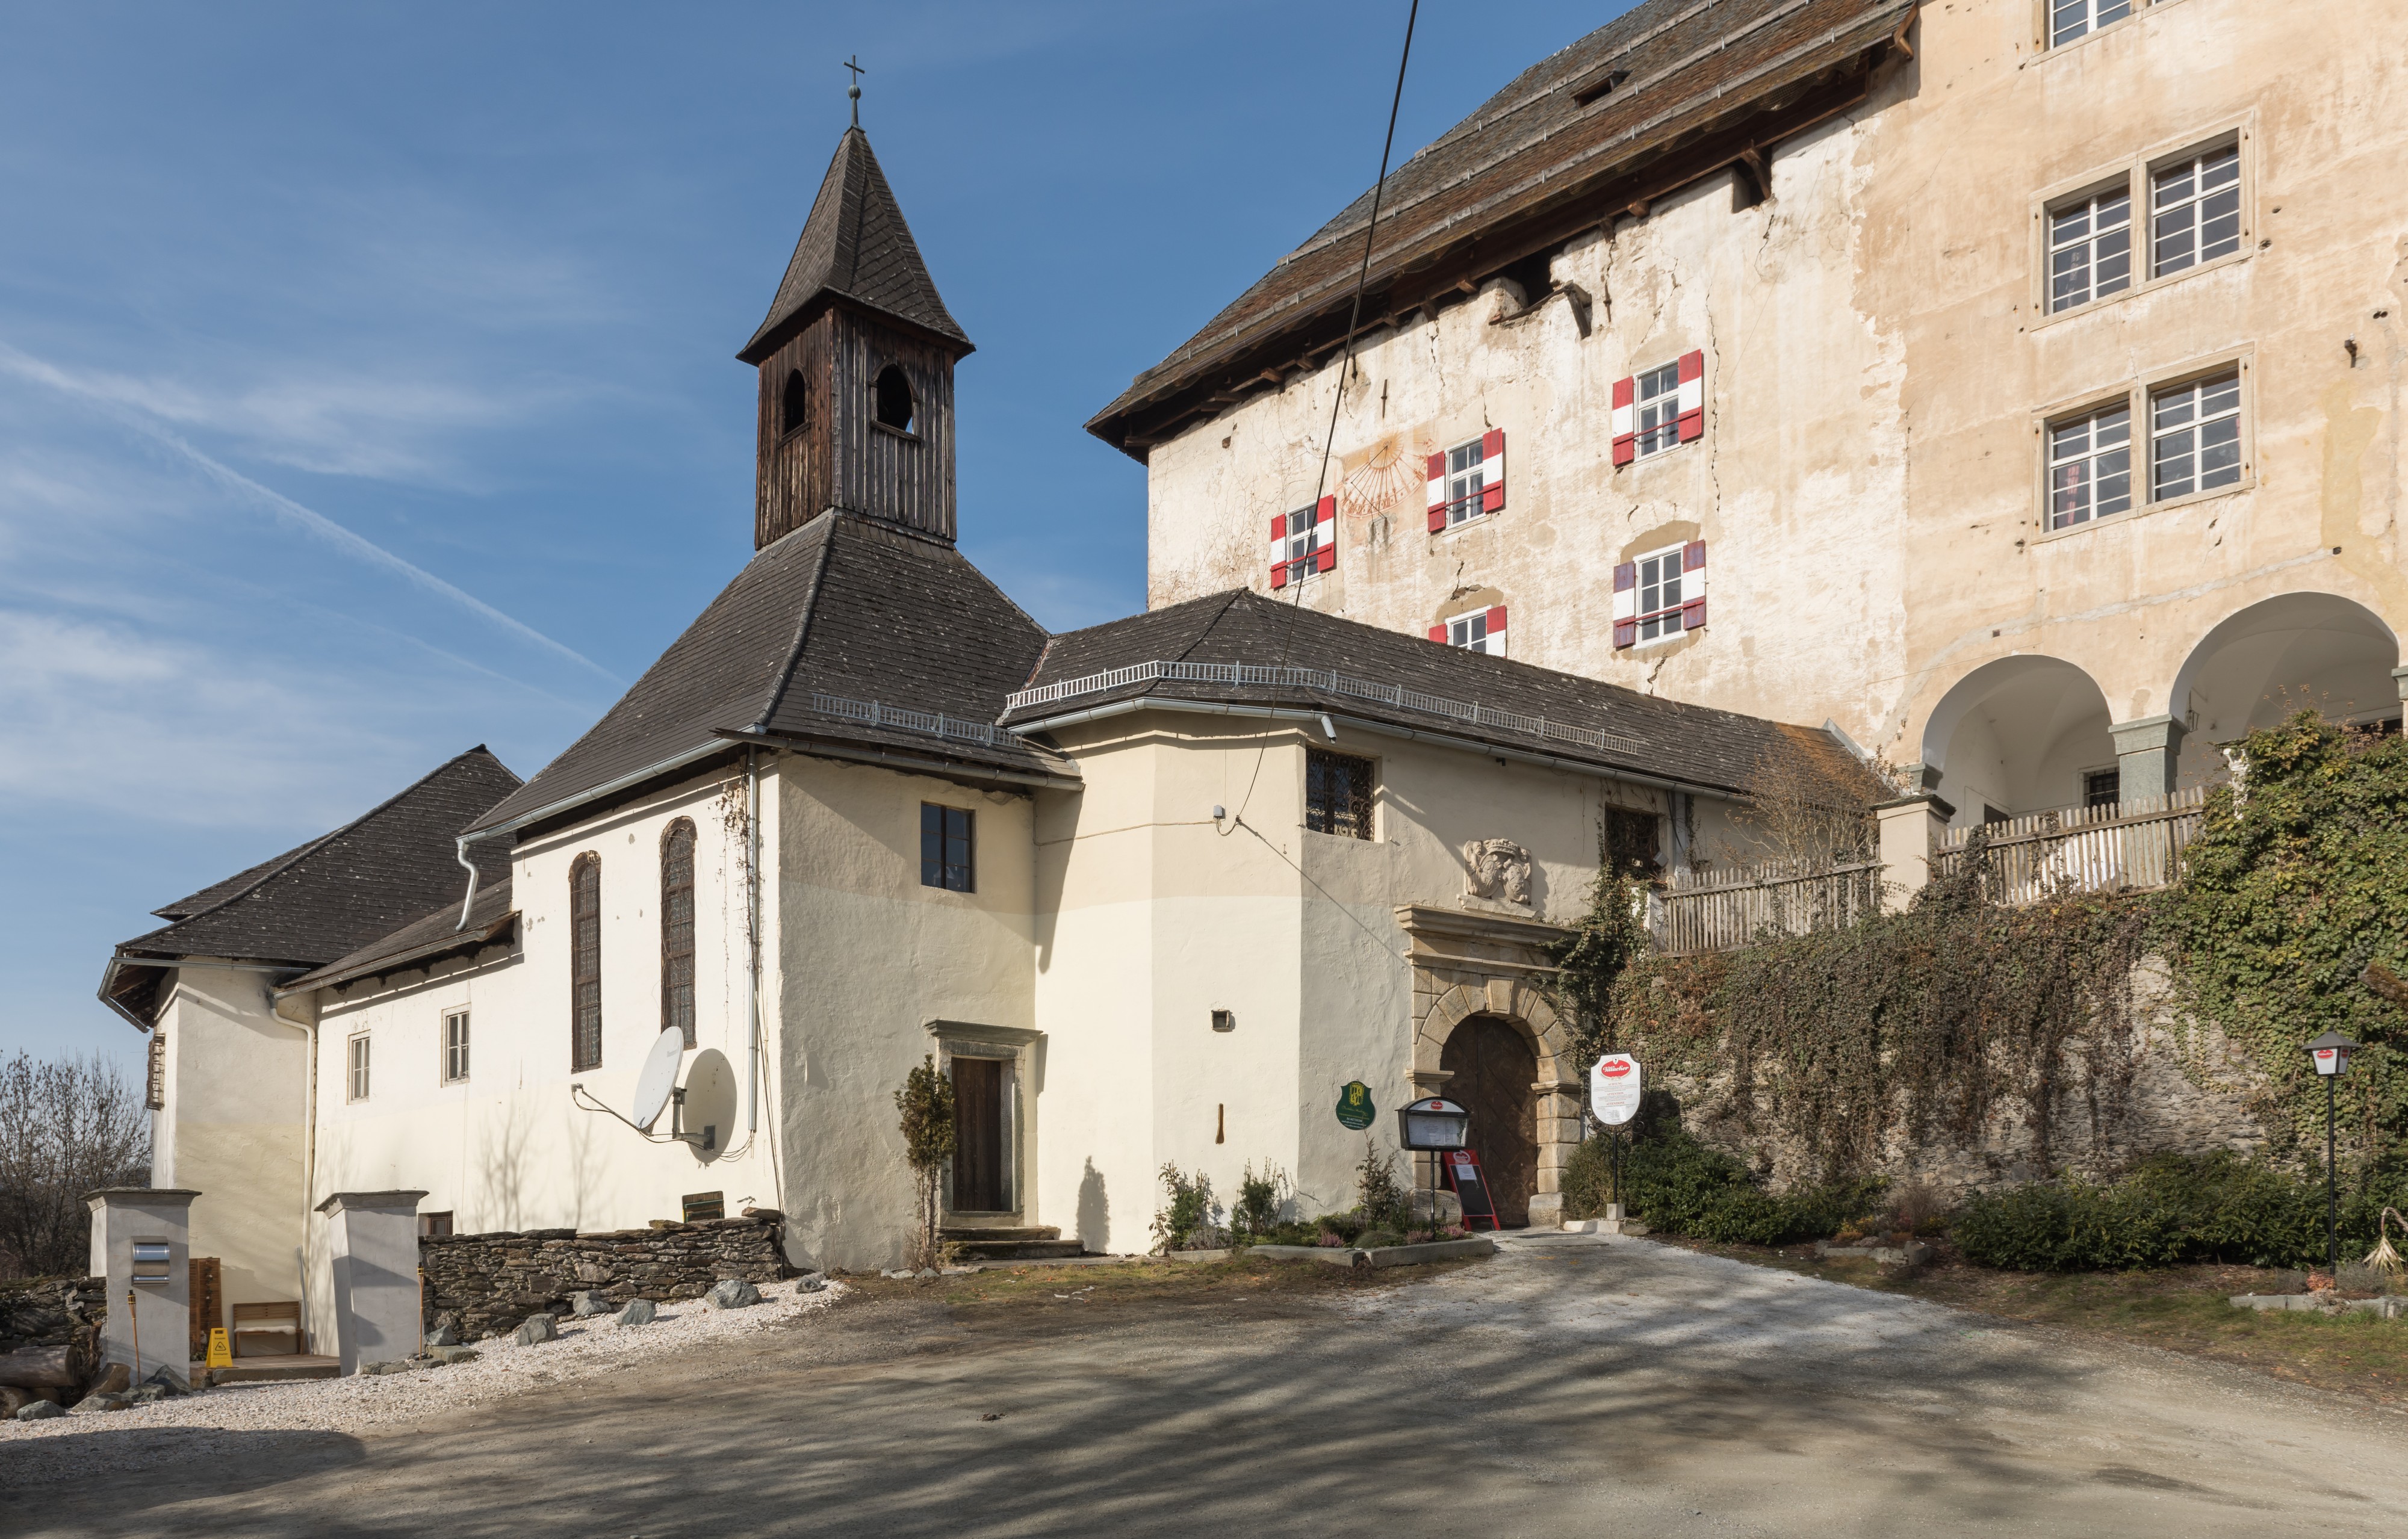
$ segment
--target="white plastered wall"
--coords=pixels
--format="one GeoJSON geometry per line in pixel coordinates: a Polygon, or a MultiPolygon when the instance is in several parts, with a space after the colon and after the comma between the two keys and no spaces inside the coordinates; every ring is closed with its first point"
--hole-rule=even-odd
{"type": "Polygon", "coordinates": [[[307,1039],[301,1029],[274,1016],[267,984],[273,975],[255,970],[194,964],[175,970],[157,1023],[166,1041],[163,1107],[153,1114],[153,1187],[198,1190],[190,1211],[191,1254],[219,1259],[224,1304],[293,1301],[298,1297],[304,1201],[302,1119],[308,1073],[307,1039]]]}

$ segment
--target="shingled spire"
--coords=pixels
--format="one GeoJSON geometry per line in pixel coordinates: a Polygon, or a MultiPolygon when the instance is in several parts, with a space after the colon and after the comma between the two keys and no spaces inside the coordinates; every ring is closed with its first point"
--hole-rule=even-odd
{"type": "Polygon", "coordinates": [[[824,302],[846,300],[951,343],[956,359],[974,348],[945,306],[865,133],[856,125],[846,131],[832,160],[767,318],[738,356],[745,363],[759,364],[824,302]]]}
{"type": "Polygon", "coordinates": [[[953,365],[973,346],[945,307],[865,134],[855,124],[840,140],[767,318],[738,357],[760,369],[755,549],[765,548],[833,506],[950,543],[954,534],[953,365]]]}

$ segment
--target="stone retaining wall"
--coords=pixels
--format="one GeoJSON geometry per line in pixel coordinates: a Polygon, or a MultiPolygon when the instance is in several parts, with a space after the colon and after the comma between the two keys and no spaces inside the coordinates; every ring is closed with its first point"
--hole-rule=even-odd
{"type": "Polygon", "coordinates": [[[108,1310],[106,1281],[101,1277],[82,1278],[43,1278],[0,1283],[0,1356],[25,1347],[66,1346],[74,1349],[78,1361],[88,1364],[96,1361],[98,1336],[108,1310]]]}
{"type": "Polygon", "coordinates": [[[717,1281],[738,1277],[764,1285],[796,1274],[785,1262],[781,1242],[781,1214],[754,1208],[742,1217],[688,1224],[661,1222],[646,1229],[581,1234],[568,1229],[507,1232],[421,1239],[426,1321],[449,1313],[463,1341],[509,1332],[531,1314],[566,1312],[569,1293],[590,1290],[616,1304],[638,1297],[659,1302],[697,1298],[717,1281]]]}

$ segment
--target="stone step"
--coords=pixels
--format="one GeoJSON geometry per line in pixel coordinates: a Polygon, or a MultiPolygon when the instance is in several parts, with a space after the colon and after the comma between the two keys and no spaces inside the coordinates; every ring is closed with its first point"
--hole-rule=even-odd
{"type": "Polygon", "coordinates": [[[959,1226],[939,1229],[939,1238],[948,1242],[1004,1241],[1021,1243],[1052,1242],[1060,1240],[1059,1227],[985,1227],[959,1226]]]}
{"type": "Polygon", "coordinates": [[[1083,1254],[1083,1246],[1077,1240],[990,1238],[970,1240],[950,1240],[961,1261],[1031,1261],[1076,1258],[1083,1254]]]}
{"type": "MultiPolygon", "coordinates": [[[[332,1356],[311,1355],[236,1359],[232,1366],[205,1370],[208,1382],[215,1385],[333,1378],[340,1375],[339,1360],[332,1356]]],[[[200,1382],[197,1373],[194,1381],[200,1382]]]]}

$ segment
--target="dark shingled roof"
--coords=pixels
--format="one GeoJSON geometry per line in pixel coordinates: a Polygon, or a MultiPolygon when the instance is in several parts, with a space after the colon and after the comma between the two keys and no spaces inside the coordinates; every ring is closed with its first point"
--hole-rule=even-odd
{"type": "Polygon", "coordinates": [[[480,881],[464,926],[458,897],[412,922],[311,973],[279,986],[279,993],[296,993],[426,964],[445,955],[509,940],[518,917],[512,903],[512,878],[506,860],[499,879],[480,881]]]}
{"type": "Polygon", "coordinates": [[[946,309],[866,135],[856,124],[845,133],[832,160],[767,318],[738,357],[753,364],[771,354],[822,298],[841,299],[901,321],[952,343],[966,356],[973,346],[946,309]]]}
{"type": "Polygon", "coordinates": [[[1076,771],[1041,749],[998,734],[995,743],[847,718],[813,704],[815,694],[941,716],[975,735],[997,719],[1006,696],[1024,683],[1045,644],[1046,633],[951,546],[905,534],[858,515],[830,510],[761,550],[598,723],[520,790],[476,821],[490,830],[575,799],[739,734],[890,752],[896,757],[1053,777],[1076,771]]]}
{"type": "Polygon", "coordinates": [[[1743,795],[1761,765],[1800,752],[1829,767],[1827,783],[1863,780],[1868,802],[1878,790],[1846,748],[1827,733],[1638,693],[1626,688],[1426,641],[1303,608],[1242,590],[1210,596],[1056,637],[1049,646],[1030,688],[1040,688],[1147,663],[1240,663],[1326,671],[1378,687],[1396,686],[1445,701],[1545,720],[1579,733],[1608,733],[1624,741],[1612,747],[1574,741],[1374,698],[1352,689],[1172,679],[1140,680],[1013,708],[1004,720],[1021,731],[1041,730],[1043,722],[1117,701],[1152,697],[1302,706],[1669,780],[1703,790],[1743,795]]]}
{"type": "MultiPolygon", "coordinates": [[[[169,906],[176,922],[121,944],[113,956],[103,996],[147,1015],[157,965],[195,956],[308,968],[322,965],[374,941],[466,890],[466,875],[457,863],[455,837],[480,813],[521,786],[517,777],[481,745],[454,758],[381,805],[323,836],[169,906]]],[[[508,875],[507,851],[475,852],[481,876],[488,883],[508,875]]]]}
{"type": "MultiPolygon", "coordinates": [[[[1677,165],[1666,157],[1695,150],[1710,130],[1793,95],[1801,83],[1884,47],[1913,14],[1918,0],[1649,0],[1527,69],[1387,178],[1368,284],[1374,295],[1479,244],[1484,234],[1560,212],[1593,227],[1623,207],[1600,196],[1645,195],[1633,175],[1671,177],[1656,195],[1730,162],[1727,157],[1677,165]]],[[[1340,338],[1358,270],[1372,193],[1368,190],[1089,421],[1089,430],[1119,447],[1129,414],[1216,378],[1216,373],[1315,318],[1329,320],[1340,338]]],[[[1493,263],[1501,266],[1522,253],[1498,249],[1493,263]]],[[[1368,326],[1383,314],[1375,304],[1364,316],[1368,326]]]]}

